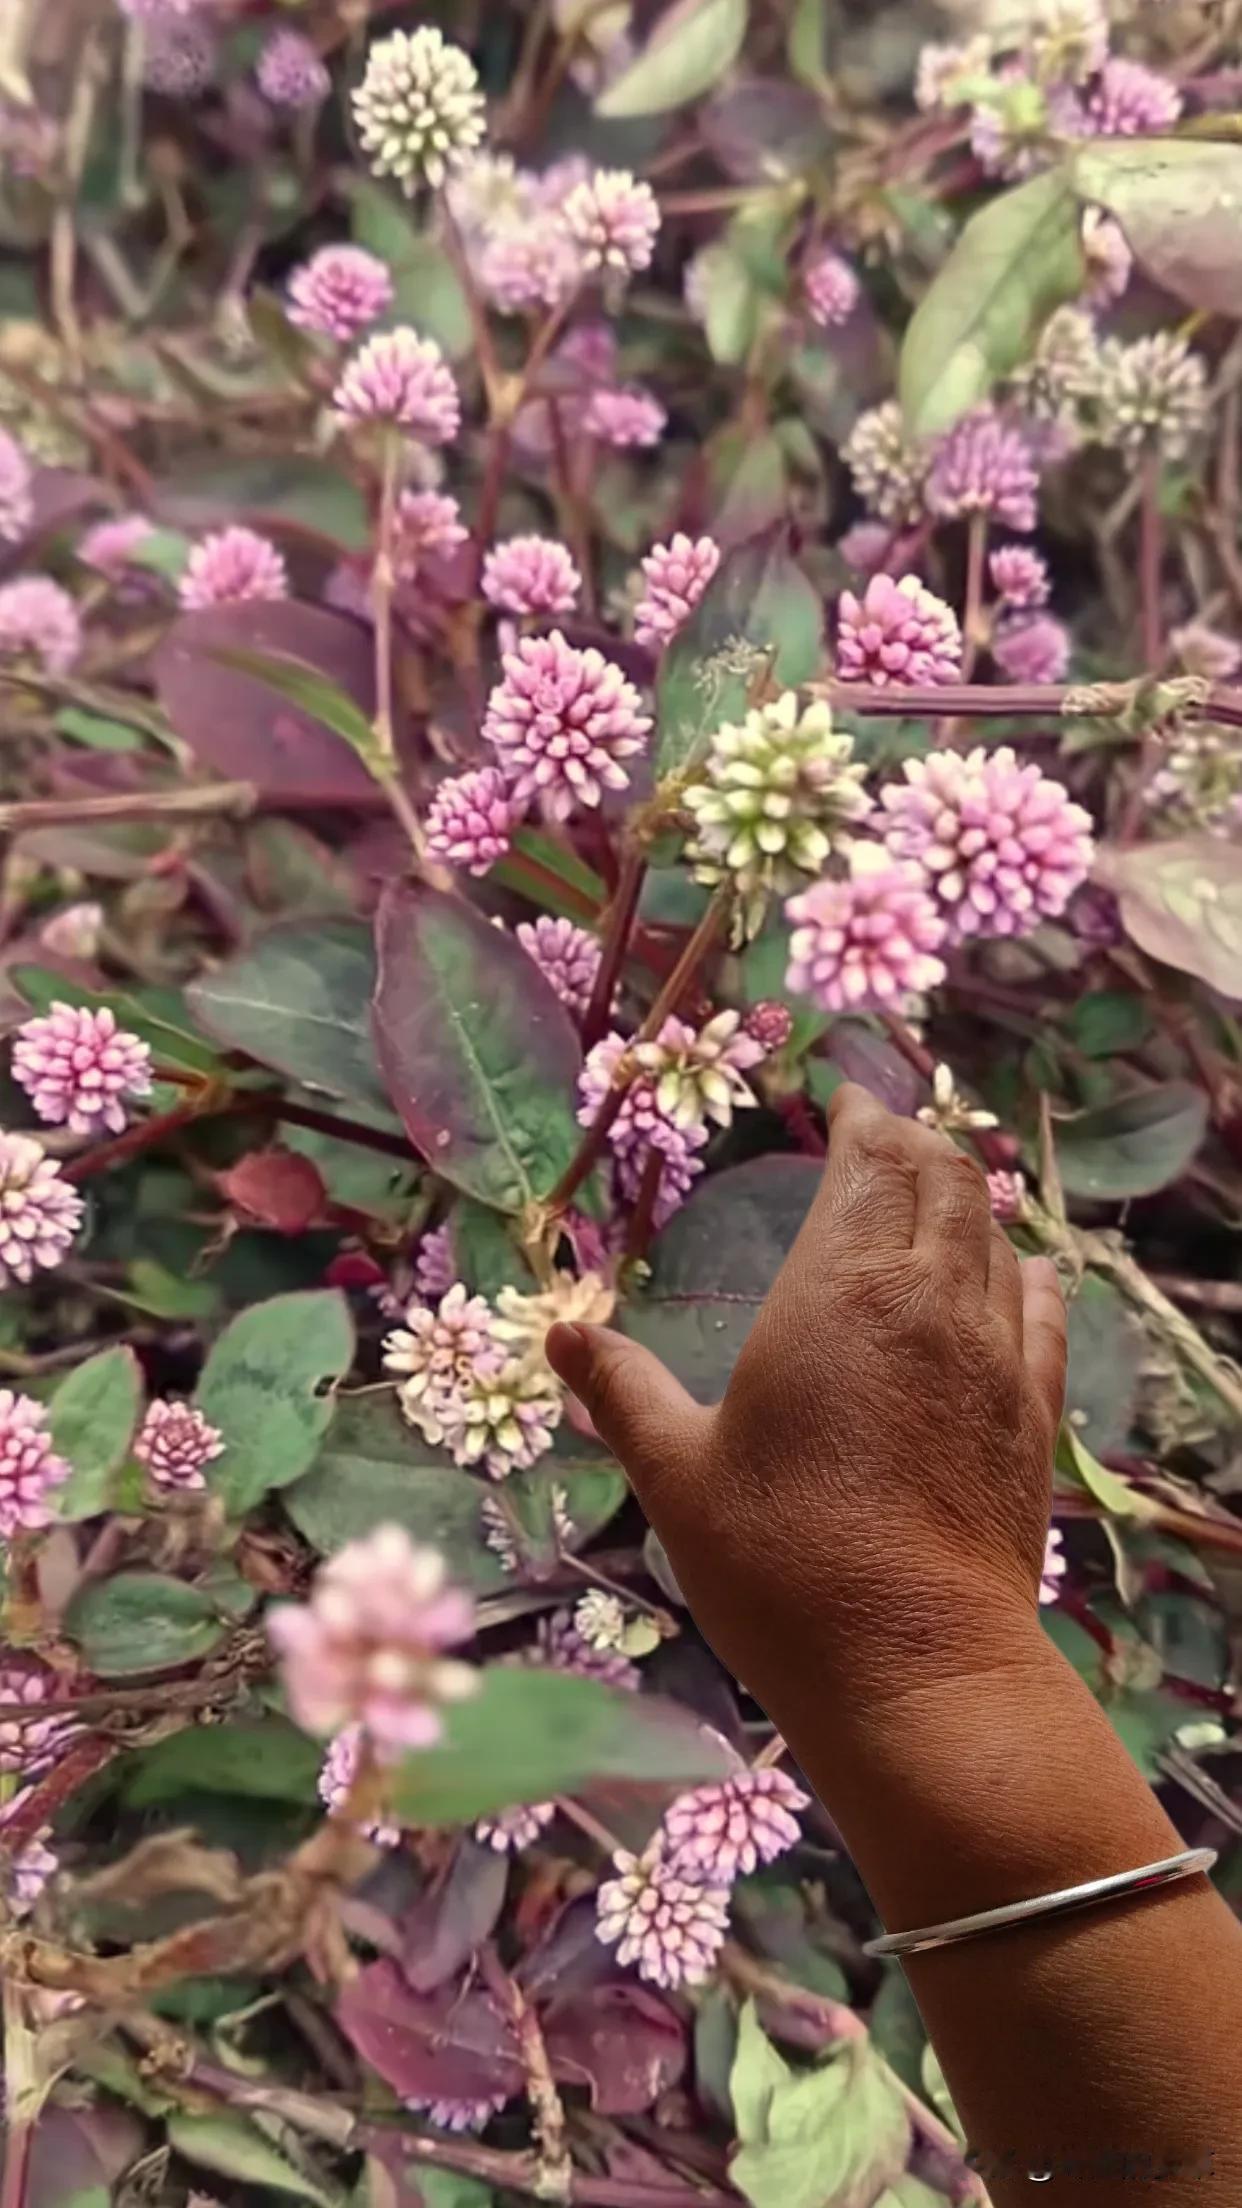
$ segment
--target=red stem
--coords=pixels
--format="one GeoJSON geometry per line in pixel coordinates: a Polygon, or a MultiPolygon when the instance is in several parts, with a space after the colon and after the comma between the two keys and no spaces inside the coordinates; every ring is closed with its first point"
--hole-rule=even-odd
{"type": "Polygon", "coordinates": [[[1149,452],[1143,456],[1140,513],[1140,588],[1142,661],[1147,673],[1153,675],[1158,672],[1162,657],[1160,582],[1163,549],[1160,507],[1160,460],[1158,452],[1149,452]]]}
{"type": "Polygon", "coordinates": [[[648,862],[639,851],[627,847],[609,912],[599,967],[583,1022],[582,1034],[584,1050],[589,1050],[607,1030],[618,981],[623,968],[648,862]]]}

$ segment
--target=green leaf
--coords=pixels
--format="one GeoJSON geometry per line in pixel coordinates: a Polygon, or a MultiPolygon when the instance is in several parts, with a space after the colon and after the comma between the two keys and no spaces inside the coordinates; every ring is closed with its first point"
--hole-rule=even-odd
{"type": "Polygon", "coordinates": [[[379,779],[380,759],[372,723],[345,691],[313,666],[290,655],[267,654],[246,649],[218,647],[207,655],[233,671],[252,677],[345,739],[379,779]]]}
{"type": "MultiPolygon", "coordinates": [[[[328,1555],[386,1522],[397,1522],[415,1539],[441,1549],[454,1577],[482,1594],[513,1583],[486,1542],[480,1515],[483,1499],[497,1491],[452,1464],[445,1452],[431,1448],[404,1422],[391,1398],[365,1397],[341,1402],[330,1436],[309,1472],[284,1494],[284,1506],[297,1529],[319,1554],[328,1555]]],[[[540,1465],[505,1482],[502,1501],[513,1510],[535,1558],[553,1547],[550,1537],[552,1491],[559,1486],[565,1493],[575,1546],[593,1537],[619,1508],[626,1491],[623,1475],[613,1461],[566,1433],[540,1465]]]]}
{"type": "Polygon", "coordinates": [[[133,1260],[126,1274],[126,1290],[113,1290],[119,1301],[158,1318],[198,1320],[212,1316],[221,1306],[221,1291],[214,1281],[186,1279],[153,1259],[144,1257],[133,1260]]]}
{"type": "Polygon", "coordinates": [[[416,2172],[416,2189],[427,2208],[489,2208],[494,2198],[492,2191],[478,2179],[455,2170],[434,2167],[419,2162],[416,2172]]]}
{"type": "Polygon", "coordinates": [[[1236,847],[1221,839],[1204,835],[1143,844],[1131,851],[1105,847],[1098,852],[1094,875],[1118,897],[1122,923],[1133,942],[1151,957],[1201,979],[1230,999],[1242,996],[1242,867],[1238,866],[1236,847]]]}
{"type": "Polygon", "coordinates": [[[784,922],[770,922],[762,934],[748,945],[742,957],[742,996],[747,1005],[778,999],[790,1012],[793,1022],[785,1053],[799,1059],[828,1028],[830,1019],[807,999],[789,993],[785,980],[790,954],[790,929],[784,922]]]}
{"type": "Polygon", "coordinates": [[[831,0],[794,0],[787,37],[787,51],[790,70],[798,80],[813,87],[822,86],[828,78],[828,34],[831,0]]]}
{"type": "Polygon", "coordinates": [[[392,1799],[406,1822],[419,1826],[468,1822],[502,1808],[574,1793],[603,1780],[686,1784],[726,1775],[728,1756],[724,1747],[681,1706],[609,1688],[596,1681],[545,1668],[497,1664],[483,1668],[479,1692],[445,1711],[445,1737],[440,1745],[408,1756],[398,1768],[392,1799]]]}
{"type": "Polygon", "coordinates": [[[823,617],[821,599],[777,536],[739,546],[723,560],[708,589],[663,658],[657,690],[658,745],[655,770],[660,778],[686,768],[715,727],[745,715],[748,685],[766,655],[771,655],[772,675],[781,686],[796,686],[814,677],[824,660],[823,617]]]}
{"type": "Polygon", "coordinates": [[[1066,1404],[1079,1439],[1096,1452],[1125,1448],[1131,1437],[1140,1382],[1148,1353],[1143,1331],[1127,1301],[1109,1281],[1089,1272],[1068,1307],[1069,1367],[1066,1404]]]}
{"type": "Polygon", "coordinates": [[[902,2176],[909,2150],[911,2125],[898,2086],[866,2039],[848,2041],[810,2070],[794,2071],[764,2037],[752,2002],[747,2002],[739,2020],[738,2046],[730,2082],[740,2146],[730,2165],[730,2180],[756,2208],[871,2208],[878,2194],[902,2176]]]}
{"type": "Polygon", "coordinates": [[[1154,1193],[1178,1178],[1196,1156],[1207,1129],[1208,1105],[1203,1093],[1189,1083],[1173,1081],[1130,1093],[1116,1101],[1055,1123],[1056,1155],[1065,1193],[1107,1202],[1154,1193]]]}
{"type": "Polygon", "coordinates": [[[105,1581],[91,1584],[70,1604],[65,1628],[81,1648],[88,1668],[104,1678],[123,1677],[179,1666],[208,1654],[229,1633],[234,1618],[244,1615],[254,1602],[253,1591],[225,1567],[219,1567],[202,1582],[191,1584],[150,1572],[123,1572],[105,1581]]]}
{"type": "Polygon", "coordinates": [[[1057,1473],[1091,1495],[1110,1516],[1124,1519],[1145,1520],[1159,1515],[1160,1508],[1124,1479],[1108,1470],[1084,1443],[1071,1425],[1066,1421],[1059,1434],[1056,1453],[1057,1473]]]}
{"type": "Polygon", "coordinates": [[[98,1353],[70,1372],[57,1386],[49,1407],[49,1426],[54,1449],[71,1465],[71,1478],[54,1494],[58,1517],[75,1522],[115,1506],[114,1481],[128,1454],[138,1420],[142,1396],[142,1371],[132,1350],[119,1345],[98,1353]]]}
{"type": "Polygon", "coordinates": [[[1237,319],[1242,283],[1242,147],[1229,143],[1153,138],[1137,140],[1098,139],[1073,156],[1072,181],[1083,199],[1108,209],[1120,223],[1136,260],[1159,285],[1196,309],[1237,319]]]}
{"type": "Polygon", "coordinates": [[[190,539],[179,531],[157,528],[152,530],[130,551],[130,564],[176,582],[184,570],[191,547],[190,539]]]}
{"type": "Polygon", "coordinates": [[[899,2178],[894,2186],[887,2189],[874,2204],[874,2208],[944,2208],[945,2194],[934,2190],[921,2180],[907,2172],[899,2178]]]}
{"type": "Polygon", "coordinates": [[[378,976],[374,1005],[377,1044],[388,1087],[414,1145],[442,1177],[485,1204],[513,1214],[550,1193],[575,1154],[581,1135],[574,1113],[574,1087],[581,1060],[580,1043],[567,1011],[516,939],[492,927],[481,914],[458,897],[421,887],[394,886],[384,895],[377,923],[378,976]]]}
{"type": "Polygon", "coordinates": [[[55,715],[55,726],[61,734],[93,750],[108,752],[130,752],[143,749],[143,735],[131,725],[76,707],[64,707],[55,715]]]}
{"type": "Polygon", "coordinates": [[[901,354],[899,392],[907,427],[915,435],[939,434],[987,397],[994,385],[1024,360],[1044,320],[1057,306],[1078,295],[1084,284],[1084,267],[1079,235],[1079,204],[1066,171],[1054,167],[990,201],[967,222],[953,250],[928,289],[908,325],[901,354]]]}
{"type": "Polygon", "coordinates": [[[301,922],[276,925],[258,937],[252,945],[194,982],[186,994],[192,1011],[207,1032],[224,1047],[239,1050],[308,1087],[388,1115],[388,1101],[378,1070],[368,1010],[376,972],[371,930],[355,922],[335,921],[312,926],[301,922]]]}
{"type": "Polygon", "coordinates": [[[354,1350],[354,1332],[345,1298],[335,1290],[280,1295],[237,1314],[211,1348],[195,1393],[196,1406],[224,1437],[225,1450],[207,1469],[208,1484],[233,1516],[241,1516],[271,1490],[296,1481],[312,1464],[333,1416],[334,1400],[330,1392],[349,1369],[354,1350]]]}
{"type": "Polygon", "coordinates": [[[609,84],[596,100],[596,113],[607,118],[624,118],[664,113],[698,98],[716,82],[738,57],[746,31],[748,11],[746,0],[675,0],[634,62],[609,84]]]}
{"type": "Polygon", "coordinates": [[[1140,1047],[1150,1030],[1150,1014],[1140,998],[1126,991],[1089,991],[1073,1005],[1066,1024],[1071,1039],[1080,1051],[1091,1058],[1103,1058],[1140,1047]]]}
{"type": "Polygon", "coordinates": [[[277,1717],[264,1720],[205,1727],[191,1725],[139,1752],[123,1788],[124,1801],[132,1808],[143,1808],[182,1797],[189,1792],[206,1792],[298,1803],[314,1802],[321,1754],[317,1745],[292,1725],[277,1717]]]}
{"type": "Polygon", "coordinates": [[[395,286],[392,319],[435,339],[450,360],[462,360],[473,350],[474,338],[468,302],[452,263],[435,236],[420,229],[409,212],[388,190],[356,177],[349,184],[354,241],[378,255],[387,265],[395,286]]]}
{"type": "Polygon", "coordinates": [[[455,1273],[473,1292],[494,1300],[501,1287],[512,1286],[526,1293],[534,1292],[535,1280],[511,1230],[510,1222],[502,1215],[465,1197],[454,1205],[450,1225],[455,1273]]]}
{"type": "Polygon", "coordinates": [[[713,359],[721,365],[737,366],[747,358],[757,334],[764,293],[743,257],[722,240],[705,247],[696,260],[696,273],[701,285],[706,336],[713,359]]]}
{"type": "Polygon", "coordinates": [[[339,2189],[326,2190],[296,2169],[256,2126],[240,2116],[231,2114],[192,2115],[179,2112],[168,2115],[166,2126],[168,2146],[196,2166],[250,2187],[288,2194],[318,2204],[318,2208],[342,2208],[346,2197],[339,2189]]]}
{"type": "Polygon", "coordinates": [[[788,507],[788,477],[784,448],[775,433],[725,425],[708,443],[706,453],[712,534],[724,545],[742,544],[782,520],[788,507]]]}
{"type": "Polygon", "coordinates": [[[98,992],[82,986],[58,972],[32,965],[10,967],[7,977],[35,1012],[46,1013],[55,1001],[95,1010],[107,1007],[115,1013],[118,1023],[149,1044],[157,1063],[180,1070],[216,1075],[222,1071],[220,1055],[193,1032],[190,1007],[179,991],[151,986],[131,992],[121,986],[98,992]]]}

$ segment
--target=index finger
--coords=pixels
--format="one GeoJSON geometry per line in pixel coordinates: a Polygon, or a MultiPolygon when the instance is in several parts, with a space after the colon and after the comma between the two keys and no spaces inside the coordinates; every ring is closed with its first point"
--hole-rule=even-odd
{"type": "Polygon", "coordinates": [[[893,1114],[866,1089],[847,1082],[835,1091],[828,1106],[829,1142],[827,1165],[812,1212],[820,1231],[828,1214],[837,1243],[855,1233],[865,1236],[868,1246],[910,1248],[914,1237],[919,1169],[936,1153],[937,1138],[915,1121],[893,1114]]]}

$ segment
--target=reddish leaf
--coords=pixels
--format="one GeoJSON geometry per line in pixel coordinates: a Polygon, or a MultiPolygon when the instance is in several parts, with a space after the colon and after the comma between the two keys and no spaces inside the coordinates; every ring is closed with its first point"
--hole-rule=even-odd
{"type": "Polygon", "coordinates": [[[175,623],[153,659],[160,701],[174,728],[202,762],[224,777],[254,782],[265,794],[347,804],[374,799],[376,785],[349,743],[306,713],[278,698],[266,684],[221,664],[214,655],[224,649],[288,655],[317,669],[369,715],[374,698],[371,647],[363,629],[336,613],[287,601],[221,607],[186,615],[175,623]]]}
{"type": "Polygon", "coordinates": [[[115,2103],[104,2103],[92,2108],[47,2107],[34,2132],[25,2188],[21,2196],[29,2208],[72,2208],[72,2203],[98,2197],[112,2198],[112,2187],[141,2150],[144,2132],[135,2116],[115,2103]]]}
{"type": "Polygon", "coordinates": [[[662,2092],[679,2081],[686,2066],[685,2030],[675,2012],[647,1988],[616,1979],[564,2003],[543,2020],[544,2036],[554,2075],[563,2084],[587,2086],[594,2108],[606,2115],[637,2114],[650,2107],[662,2092]]]}
{"type": "Polygon", "coordinates": [[[277,1145],[261,1151],[251,1153],[216,1178],[222,1193],[246,1221],[291,1236],[305,1231],[322,1213],[328,1199],[322,1178],[311,1160],[277,1145]]]}
{"type": "Polygon", "coordinates": [[[392,1960],[382,1959],[370,1965],[340,1994],[336,2019],[356,2050],[403,2100],[480,2099],[502,2092],[515,2093],[523,2083],[523,2069],[515,2054],[509,2025],[483,1990],[462,1991],[458,1984],[448,1982],[431,1995],[418,1995],[392,1960]]]}
{"type": "Polygon", "coordinates": [[[457,1974],[494,1927],[503,1904],[508,1878],[507,1857],[464,1836],[445,1879],[420,1896],[401,1924],[404,1943],[402,1961],[409,1983],[417,1993],[428,1994],[457,1974]]]}

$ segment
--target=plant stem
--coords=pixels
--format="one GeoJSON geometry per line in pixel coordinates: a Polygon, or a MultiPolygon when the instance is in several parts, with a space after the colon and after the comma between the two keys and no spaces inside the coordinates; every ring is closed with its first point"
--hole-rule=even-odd
{"type": "Polygon", "coordinates": [[[34,2062],[35,2039],[27,2022],[23,1988],[11,1979],[5,1978],[3,1992],[5,2112],[3,2180],[0,2189],[0,2208],[25,2208],[34,2132],[43,2096],[39,2088],[34,2062]]]}
{"type": "Polygon", "coordinates": [[[1162,657],[1161,610],[1160,586],[1163,548],[1160,503],[1161,463],[1158,450],[1144,453],[1141,466],[1140,535],[1140,635],[1142,663],[1149,675],[1158,673],[1162,657]]]}
{"type": "Polygon", "coordinates": [[[494,418],[489,426],[484,472],[474,530],[479,572],[495,533],[498,513],[511,447],[511,430],[508,422],[494,418]]]}
{"type": "Polygon", "coordinates": [[[252,1091],[227,1092],[215,1100],[200,1091],[196,1098],[130,1127],[121,1135],[75,1157],[62,1168],[63,1178],[75,1183],[129,1161],[195,1121],[254,1113],[266,1115],[411,1163],[414,1155],[406,1138],[291,1101],[280,1092],[252,1091]]]}
{"type": "Polygon", "coordinates": [[[962,626],[963,634],[962,679],[964,684],[969,683],[978,654],[985,640],[983,617],[983,598],[989,515],[983,511],[972,514],[969,524],[965,597],[962,626]]]}
{"type": "Polygon", "coordinates": [[[237,781],[179,790],[135,792],[93,798],[35,799],[0,805],[0,833],[17,833],[27,829],[81,822],[84,818],[95,822],[210,818],[222,815],[243,819],[254,810],[258,793],[253,784],[237,781]]]}
{"type": "Polygon", "coordinates": [[[403,785],[395,744],[393,716],[393,629],[392,608],[395,583],[394,546],[398,471],[400,464],[400,444],[394,431],[385,436],[381,467],[378,539],[371,580],[376,704],[373,727],[378,758],[376,774],[393,813],[406,834],[420,867],[425,857],[425,835],[421,821],[403,785]]]}
{"type": "Polygon", "coordinates": [[[607,1030],[618,983],[624,964],[647,867],[645,856],[632,845],[627,845],[622,859],[616,888],[608,910],[599,966],[583,1021],[582,1036],[584,1050],[590,1050],[607,1030]]]}

